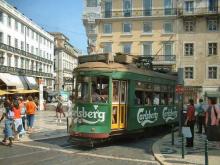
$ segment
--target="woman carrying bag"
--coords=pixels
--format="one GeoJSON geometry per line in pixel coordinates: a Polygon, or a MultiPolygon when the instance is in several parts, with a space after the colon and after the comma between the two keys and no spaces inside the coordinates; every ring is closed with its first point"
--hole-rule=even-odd
{"type": "Polygon", "coordinates": [[[188,138],[186,138],[186,143],[187,141],[186,147],[193,147],[194,136],[194,132],[195,118],[196,120],[195,115],[195,111],[194,102],[191,98],[189,101],[189,104],[187,108],[187,112],[185,124],[186,126],[190,127],[190,132],[191,130],[192,137],[188,138]]]}
{"type": "Polygon", "coordinates": [[[206,121],[207,135],[207,139],[211,141],[219,141],[220,139],[220,127],[219,123],[220,119],[220,112],[219,108],[216,104],[216,99],[212,98],[209,98],[208,100],[208,104],[209,104],[208,108],[206,112],[206,121]]]}

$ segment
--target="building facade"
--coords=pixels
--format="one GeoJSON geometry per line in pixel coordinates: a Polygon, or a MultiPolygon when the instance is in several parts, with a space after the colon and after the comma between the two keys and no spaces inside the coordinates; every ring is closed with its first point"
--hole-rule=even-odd
{"type": "Polygon", "coordinates": [[[27,84],[34,84],[37,85],[38,80],[41,79],[45,88],[53,90],[53,70],[54,48],[54,37],[48,33],[30,19],[25,16],[14,7],[9,4],[5,1],[0,0],[0,73],[1,85],[0,89],[13,88],[31,88],[30,85],[28,87],[22,86],[24,87],[19,86],[19,80],[23,77],[27,80],[31,81],[27,84]],[[8,81],[4,78],[7,77],[8,81]]]}
{"type": "Polygon", "coordinates": [[[58,91],[64,90],[65,91],[69,91],[69,92],[73,90],[74,79],[73,78],[73,72],[74,68],[76,68],[78,64],[78,57],[80,53],[76,48],[69,43],[69,39],[63,34],[62,33],[54,32],[55,33],[50,33],[54,36],[55,40],[55,55],[54,59],[55,83],[55,90],[58,91]]]}
{"type": "Polygon", "coordinates": [[[219,49],[219,28],[220,0],[156,0],[84,0],[84,6],[83,21],[86,31],[88,39],[88,54],[106,52],[114,53],[121,52],[136,55],[142,55],[155,57],[153,63],[155,68],[164,68],[162,69],[177,71],[178,68],[183,68],[184,72],[185,92],[185,102],[190,98],[197,100],[200,98],[211,97],[215,97],[219,99],[220,83],[220,74],[219,66],[220,62],[219,49]]]}

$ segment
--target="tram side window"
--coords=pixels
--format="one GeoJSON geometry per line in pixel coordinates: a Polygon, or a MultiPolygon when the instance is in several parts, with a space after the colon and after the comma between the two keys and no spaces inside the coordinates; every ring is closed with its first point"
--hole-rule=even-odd
{"type": "Polygon", "coordinates": [[[160,93],[154,93],[153,96],[153,105],[159,105],[160,103],[160,93]]]}
{"type": "Polygon", "coordinates": [[[161,93],[160,97],[161,103],[159,104],[164,105],[168,105],[168,93],[161,93]]]}
{"type": "Polygon", "coordinates": [[[87,77],[79,77],[77,80],[77,94],[76,92],[77,96],[77,100],[85,102],[88,102],[89,100],[89,94],[88,96],[89,92],[89,78],[87,77]]]}
{"type": "Polygon", "coordinates": [[[93,77],[92,80],[92,92],[91,90],[92,96],[92,102],[106,103],[108,102],[109,90],[109,81],[108,77],[101,76],[103,77],[93,77]]]}
{"type": "Polygon", "coordinates": [[[136,90],[135,93],[135,98],[134,99],[135,105],[143,105],[144,101],[144,91],[140,91],[136,90]]]}
{"type": "Polygon", "coordinates": [[[145,103],[143,104],[148,105],[152,105],[153,103],[153,96],[152,92],[145,92],[145,101],[144,99],[145,103]]]}

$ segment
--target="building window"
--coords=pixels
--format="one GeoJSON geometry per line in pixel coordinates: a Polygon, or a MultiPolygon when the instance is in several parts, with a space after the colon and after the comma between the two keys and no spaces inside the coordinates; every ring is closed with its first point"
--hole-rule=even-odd
{"type": "Polygon", "coordinates": [[[34,46],[31,46],[31,53],[34,54],[34,46]]]}
{"type": "Polygon", "coordinates": [[[213,12],[218,10],[218,0],[208,0],[209,10],[210,11],[212,11],[213,12]]]}
{"type": "Polygon", "coordinates": [[[192,43],[185,43],[184,46],[184,55],[187,56],[193,56],[194,54],[194,44],[192,43]]]}
{"type": "Polygon", "coordinates": [[[217,55],[217,43],[208,43],[208,55],[217,55]]]}
{"type": "Polygon", "coordinates": [[[103,43],[103,53],[111,53],[112,51],[112,43],[105,42],[107,43],[103,43]]]}
{"type": "Polygon", "coordinates": [[[131,33],[132,27],[131,23],[123,23],[123,33],[131,33]]]}
{"type": "Polygon", "coordinates": [[[11,61],[12,55],[11,54],[7,54],[7,66],[11,66],[11,61]]]}
{"type": "Polygon", "coordinates": [[[105,9],[104,16],[106,18],[111,18],[112,16],[112,0],[105,0],[104,5],[105,9]]]}
{"type": "Polygon", "coordinates": [[[185,79],[193,79],[193,67],[185,67],[185,79]]]}
{"type": "Polygon", "coordinates": [[[97,7],[97,0],[87,0],[87,7],[97,7]]]}
{"type": "Polygon", "coordinates": [[[208,67],[208,79],[217,79],[217,67],[208,67]]]}
{"type": "Polygon", "coordinates": [[[14,61],[15,59],[14,64],[17,69],[18,67],[18,61],[19,57],[18,56],[14,56],[14,61]]]}
{"type": "Polygon", "coordinates": [[[213,19],[211,20],[207,20],[208,30],[209,31],[217,31],[218,29],[218,20],[217,19],[213,19]]]}
{"type": "Polygon", "coordinates": [[[173,9],[173,4],[172,0],[164,0],[164,15],[172,15],[173,11],[173,10],[172,7],[173,9]]]}
{"type": "Polygon", "coordinates": [[[123,7],[124,17],[130,17],[132,14],[132,0],[123,0],[123,7]]]}
{"type": "Polygon", "coordinates": [[[103,33],[106,34],[111,34],[112,32],[112,24],[104,24],[103,27],[103,33]]]}
{"type": "Polygon", "coordinates": [[[171,61],[172,60],[173,52],[173,43],[171,42],[165,42],[163,43],[164,53],[164,60],[167,61],[171,61]]]}
{"type": "Polygon", "coordinates": [[[152,42],[145,42],[147,43],[143,43],[143,55],[146,56],[152,56],[152,42]]]}
{"type": "Polygon", "coordinates": [[[152,0],[143,0],[144,14],[144,16],[151,16],[152,14],[152,0]]]}
{"type": "Polygon", "coordinates": [[[131,43],[125,43],[122,45],[123,53],[130,54],[131,52],[131,43]]]}
{"type": "Polygon", "coordinates": [[[11,45],[11,36],[9,34],[7,37],[7,43],[10,47],[11,45]]]}
{"type": "Polygon", "coordinates": [[[184,30],[187,32],[193,32],[195,27],[195,22],[193,21],[184,21],[184,30]]]}
{"type": "Polygon", "coordinates": [[[28,27],[26,27],[26,31],[28,38],[29,36],[29,31],[30,31],[28,27]]]}
{"type": "Polygon", "coordinates": [[[165,22],[164,25],[164,33],[173,33],[173,23],[169,22],[165,22]]]}
{"type": "Polygon", "coordinates": [[[36,48],[36,55],[38,55],[38,48],[36,48]]]}
{"type": "Polygon", "coordinates": [[[3,12],[0,11],[0,22],[3,22],[3,12]]]}
{"type": "Polygon", "coordinates": [[[24,58],[21,58],[21,68],[24,69],[24,58]]]}
{"type": "Polygon", "coordinates": [[[30,60],[26,59],[25,68],[25,69],[29,70],[29,66],[30,60]]]}
{"type": "Polygon", "coordinates": [[[0,43],[3,43],[3,32],[0,32],[0,43]]]}
{"type": "Polygon", "coordinates": [[[185,1],[185,11],[188,12],[194,12],[194,1],[185,1]]]}
{"type": "Polygon", "coordinates": [[[152,22],[144,22],[143,25],[143,31],[144,33],[148,33],[151,34],[152,32],[152,22]]]}
{"type": "Polygon", "coordinates": [[[24,50],[24,43],[25,42],[21,41],[21,50],[24,50]]]}
{"type": "Polygon", "coordinates": [[[29,44],[27,44],[26,47],[26,51],[29,52],[29,44]]]}
{"type": "Polygon", "coordinates": [[[34,39],[34,33],[36,32],[32,31],[32,39],[34,39]]]}
{"type": "Polygon", "coordinates": [[[15,30],[18,31],[18,23],[15,19],[15,30]]]}
{"type": "Polygon", "coordinates": [[[24,34],[24,26],[25,25],[21,24],[21,33],[24,34]]]}
{"type": "Polygon", "coordinates": [[[11,18],[12,17],[8,16],[8,21],[7,22],[9,27],[11,27],[11,18]]]}
{"type": "Polygon", "coordinates": [[[14,45],[15,43],[15,48],[18,48],[18,39],[15,38],[15,42],[14,45]]]}

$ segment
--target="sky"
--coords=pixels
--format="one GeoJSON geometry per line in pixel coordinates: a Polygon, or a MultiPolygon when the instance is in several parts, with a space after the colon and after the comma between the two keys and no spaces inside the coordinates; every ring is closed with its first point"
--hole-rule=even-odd
{"type": "Polygon", "coordinates": [[[45,29],[46,31],[51,32],[60,32],[67,36],[68,37],[70,41],[69,42],[75,47],[80,50],[85,54],[86,53],[87,41],[85,30],[82,20],[83,4],[83,0],[7,0],[8,3],[15,7],[27,17],[31,19],[34,22],[45,29]]]}

